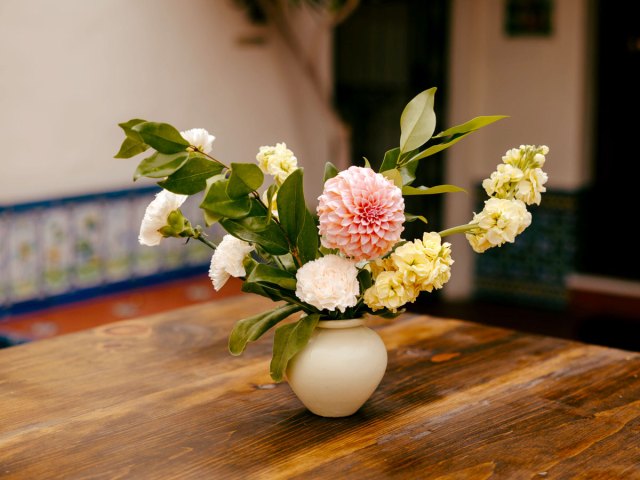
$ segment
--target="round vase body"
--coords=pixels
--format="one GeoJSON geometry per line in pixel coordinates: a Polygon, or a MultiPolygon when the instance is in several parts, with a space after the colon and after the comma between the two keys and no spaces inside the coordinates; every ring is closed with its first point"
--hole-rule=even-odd
{"type": "Polygon", "coordinates": [[[287,379],[293,391],[307,408],[315,414],[326,417],[343,417],[355,413],[373,393],[381,381],[387,366],[387,354],[386,347],[377,333],[363,325],[363,319],[320,321],[307,345],[290,360],[287,369],[287,379]]]}

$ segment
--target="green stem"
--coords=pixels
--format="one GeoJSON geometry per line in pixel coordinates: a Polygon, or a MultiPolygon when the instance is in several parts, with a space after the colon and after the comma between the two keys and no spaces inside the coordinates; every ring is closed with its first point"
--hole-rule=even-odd
{"type": "Polygon", "coordinates": [[[474,223],[467,224],[458,226],[448,229],[439,232],[440,237],[443,237],[459,233],[465,233],[478,228],[478,224],[474,223]]]}
{"type": "Polygon", "coordinates": [[[198,229],[196,229],[194,234],[192,238],[193,238],[201,242],[209,247],[213,250],[215,251],[217,249],[217,245],[212,242],[206,238],[205,234],[198,229]]]}

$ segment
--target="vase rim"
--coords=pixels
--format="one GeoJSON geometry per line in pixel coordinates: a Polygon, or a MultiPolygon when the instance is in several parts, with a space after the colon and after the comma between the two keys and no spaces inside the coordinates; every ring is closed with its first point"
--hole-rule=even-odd
{"type": "Polygon", "coordinates": [[[343,329],[356,327],[364,325],[364,318],[360,317],[360,318],[349,319],[337,320],[320,320],[318,323],[318,328],[335,329],[343,329]]]}

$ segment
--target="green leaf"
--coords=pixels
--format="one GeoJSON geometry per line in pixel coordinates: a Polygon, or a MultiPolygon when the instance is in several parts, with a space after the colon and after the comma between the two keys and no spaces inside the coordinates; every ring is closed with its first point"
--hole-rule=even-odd
{"type": "Polygon", "coordinates": [[[213,177],[219,180],[212,182],[208,185],[207,191],[200,205],[201,208],[209,212],[215,216],[237,219],[245,217],[250,214],[251,206],[251,199],[247,196],[241,198],[235,199],[230,198],[227,193],[227,187],[228,181],[222,175],[213,177]]]}
{"type": "Polygon", "coordinates": [[[170,154],[181,152],[186,150],[190,143],[182,137],[179,131],[169,124],[153,122],[139,123],[132,127],[132,130],[140,134],[144,142],[161,153],[170,154]]]}
{"type": "Polygon", "coordinates": [[[432,138],[438,138],[467,133],[474,131],[500,120],[509,117],[504,115],[495,115],[493,116],[480,116],[475,118],[460,125],[455,126],[437,134],[432,138]]]}
{"type": "Polygon", "coordinates": [[[266,221],[269,222],[271,221],[273,213],[273,199],[278,190],[278,186],[274,183],[269,186],[267,190],[266,196],[267,204],[267,212],[266,221]]]}
{"type": "Polygon", "coordinates": [[[209,227],[214,224],[220,221],[220,219],[224,217],[220,215],[205,209],[203,209],[203,214],[205,221],[206,226],[209,227]]]}
{"type": "Polygon", "coordinates": [[[358,273],[357,278],[359,282],[360,288],[360,292],[363,293],[374,284],[373,283],[371,272],[365,269],[361,269],[358,273]]]}
{"type": "Polygon", "coordinates": [[[425,195],[446,193],[461,192],[466,192],[466,190],[460,187],[453,185],[448,185],[439,185],[431,187],[427,187],[423,186],[418,187],[406,186],[402,187],[402,193],[404,196],[421,195],[425,195]]]}
{"type": "Polygon", "coordinates": [[[241,291],[247,293],[253,293],[270,299],[275,302],[279,301],[284,300],[284,296],[278,288],[261,284],[254,283],[245,281],[241,287],[241,291]]]}
{"type": "Polygon", "coordinates": [[[135,171],[134,180],[136,180],[143,176],[151,178],[162,178],[170,175],[183,166],[189,157],[188,152],[181,152],[174,154],[168,155],[156,152],[152,155],[142,160],[135,171]]]}
{"type": "Polygon", "coordinates": [[[392,181],[397,188],[402,188],[403,184],[403,179],[400,171],[396,169],[391,169],[393,170],[389,170],[381,172],[382,175],[386,178],[392,181]]]}
{"type": "Polygon", "coordinates": [[[141,142],[129,137],[126,137],[121,146],[119,150],[113,158],[130,158],[146,151],[150,147],[143,142],[141,142]]]}
{"type": "Polygon", "coordinates": [[[133,119],[126,122],[118,124],[122,129],[126,136],[118,152],[113,158],[130,158],[147,150],[149,146],[145,144],[140,134],[132,129],[135,125],[145,122],[145,120],[139,119],[133,119]]]}
{"type": "Polygon", "coordinates": [[[324,170],[323,183],[324,183],[331,178],[335,177],[339,172],[337,168],[330,162],[326,162],[325,165],[324,170]]]}
{"type": "Polygon", "coordinates": [[[401,128],[400,145],[400,152],[406,152],[418,148],[426,143],[432,136],[435,129],[436,121],[436,117],[433,108],[436,88],[434,87],[419,94],[410,101],[405,108],[401,116],[400,123],[401,128]]]}
{"type": "Polygon", "coordinates": [[[422,221],[424,224],[428,224],[427,220],[424,216],[411,214],[407,212],[404,213],[405,217],[405,221],[408,222],[412,222],[418,220],[422,221]]]}
{"type": "Polygon", "coordinates": [[[244,163],[231,163],[231,173],[227,187],[227,193],[230,198],[239,198],[247,195],[253,191],[257,190],[262,184],[264,180],[264,174],[256,164],[244,163]]]}
{"type": "Polygon", "coordinates": [[[282,381],[288,363],[293,356],[306,346],[320,318],[320,314],[313,314],[301,318],[298,322],[287,324],[277,328],[275,334],[273,348],[273,355],[270,367],[270,374],[274,381],[278,382],[282,381]]]}
{"type": "Polygon", "coordinates": [[[257,232],[251,229],[251,216],[236,220],[226,218],[220,219],[220,223],[227,232],[238,238],[248,242],[259,244],[264,250],[273,255],[284,255],[289,253],[289,245],[286,238],[278,226],[272,222],[264,230],[257,232]]]}
{"type": "Polygon", "coordinates": [[[280,188],[276,200],[279,216],[279,221],[285,233],[297,250],[303,264],[316,258],[318,253],[318,232],[313,217],[308,210],[305,204],[303,188],[303,169],[298,169],[289,175],[280,188]]]}
{"type": "Polygon", "coordinates": [[[318,229],[313,216],[305,207],[305,216],[303,225],[296,239],[296,243],[301,261],[304,264],[317,258],[319,245],[318,229]]]}
{"type": "Polygon", "coordinates": [[[416,178],[416,173],[418,162],[411,162],[398,168],[401,174],[402,180],[403,185],[407,185],[413,182],[416,178]]]}
{"type": "Polygon", "coordinates": [[[364,164],[364,168],[369,168],[370,170],[371,166],[371,165],[369,161],[366,157],[363,157],[364,164]]]}
{"type": "Polygon", "coordinates": [[[285,305],[268,312],[263,313],[238,321],[234,326],[230,335],[228,345],[229,350],[232,355],[239,355],[245,350],[247,343],[252,342],[258,339],[272,327],[292,314],[300,310],[300,307],[296,305],[285,305]]]}
{"type": "Polygon", "coordinates": [[[257,283],[266,283],[275,285],[287,290],[295,291],[296,287],[296,278],[293,274],[281,269],[258,263],[245,280],[248,282],[257,283]]]}
{"type": "Polygon", "coordinates": [[[400,148],[396,146],[396,148],[389,150],[385,153],[384,158],[379,171],[381,172],[394,169],[397,167],[398,161],[400,154],[400,148]]]}
{"type": "Polygon", "coordinates": [[[177,194],[192,195],[205,189],[207,179],[220,173],[224,167],[220,164],[210,160],[198,153],[191,153],[186,163],[180,168],[172,174],[168,176],[166,180],[158,184],[168,190],[177,194]]]}

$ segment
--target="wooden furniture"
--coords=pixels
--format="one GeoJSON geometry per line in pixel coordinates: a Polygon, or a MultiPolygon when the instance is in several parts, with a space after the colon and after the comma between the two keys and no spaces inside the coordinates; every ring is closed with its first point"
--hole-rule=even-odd
{"type": "Polygon", "coordinates": [[[269,378],[270,337],[251,344],[242,357],[231,357],[226,350],[226,337],[234,320],[270,308],[270,301],[246,295],[102,327],[0,351],[0,477],[34,479],[118,478],[157,479],[405,478],[409,479],[640,478],[640,354],[445,319],[408,314],[394,320],[373,319],[389,350],[389,367],[379,389],[357,414],[343,419],[321,419],[305,410],[285,383],[274,385],[269,378]]]}

